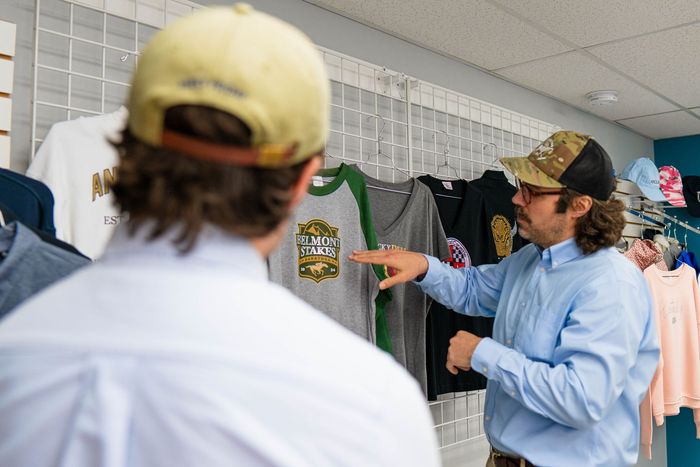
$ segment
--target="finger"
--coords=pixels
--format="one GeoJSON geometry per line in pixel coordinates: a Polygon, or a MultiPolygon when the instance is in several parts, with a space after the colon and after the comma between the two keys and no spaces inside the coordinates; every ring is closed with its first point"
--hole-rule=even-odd
{"type": "Polygon", "coordinates": [[[458,374],[458,369],[457,367],[453,365],[448,361],[446,365],[447,370],[448,370],[451,374],[456,375],[458,374]]]}
{"type": "Polygon", "coordinates": [[[361,252],[354,253],[347,258],[350,260],[358,263],[373,264],[379,264],[381,265],[386,264],[387,259],[387,253],[379,251],[365,251],[361,252]]]}
{"type": "Polygon", "coordinates": [[[412,280],[412,277],[408,274],[401,272],[396,275],[386,279],[380,282],[379,286],[380,290],[384,290],[393,286],[412,280]]]}
{"type": "Polygon", "coordinates": [[[459,366],[455,367],[462,371],[467,372],[471,370],[471,366],[459,366]]]}

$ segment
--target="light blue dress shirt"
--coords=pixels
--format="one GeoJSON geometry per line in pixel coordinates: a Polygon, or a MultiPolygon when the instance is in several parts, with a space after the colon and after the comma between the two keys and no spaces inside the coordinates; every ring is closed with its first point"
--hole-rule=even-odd
{"type": "Polygon", "coordinates": [[[429,271],[419,285],[431,297],[460,313],[475,316],[495,317],[493,337],[481,340],[472,358],[472,368],[488,378],[484,415],[485,430],[490,443],[498,450],[523,456],[537,466],[604,466],[608,467],[630,465],[636,462],[639,445],[639,406],[657,366],[659,350],[649,293],[641,272],[628,260],[611,247],[585,256],[572,238],[543,250],[532,243],[495,266],[454,269],[429,256],[429,271]]]}

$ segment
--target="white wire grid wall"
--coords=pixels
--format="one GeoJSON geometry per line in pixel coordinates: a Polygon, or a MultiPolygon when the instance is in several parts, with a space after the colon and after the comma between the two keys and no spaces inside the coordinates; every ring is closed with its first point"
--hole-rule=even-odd
{"type": "MultiPolygon", "coordinates": [[[[331,81],[332,98],[330,135],[326,150],[326,166],[336,166],[343,162],[358,164],[369,175],[386,181],[397,182],[425,174],[446,178],[471,180],[480,177],[486,169],[497,168],[497,157],[527,154],[542,140],[556,130],[555,126],[405,75],[320,47],[331,81]]],[[[36,17],[32,130],[32,156],[53,123],[84,116],[98,115],[116,110],[125,102],[130,80],[141,50],[156,31],[173,20],[202,6],[185,0],[36,0],[36,17]]],[[[484,391],[443,395],[430,404],[441,448],[446,448],[483,437],[484,391]]]]}
{"type": "Polygon", "coordinates": [[[141,50],[156,31],[172,21],[191,12],[200,6],[186,0],[36,0],[31,148],[32,156],[53,123],[83,116],[97,115],[116,110],[124,103],[132,74],[141,50]]]}

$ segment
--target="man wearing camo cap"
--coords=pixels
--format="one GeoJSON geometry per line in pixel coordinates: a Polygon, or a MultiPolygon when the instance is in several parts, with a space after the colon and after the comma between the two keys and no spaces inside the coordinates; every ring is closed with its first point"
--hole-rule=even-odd
{"type": "Polygon", "coordinates": [[[304,196],[312,176],[320,166],[328,130],[329,84],[320,55],[306,36],[288,24],[243,5],[206,9],[180,20],[158,33],[140,56],[129,99],[129,120],[118,148],[121,160],[115,196],[121,210],[129,213],[129,222],[121,225],[102,260],[31,300],[0,324],[0,467],[74,467],[391,466],[434,467],[440,460],[429,411],[418,385],[393,359],[268,280],[265,259],[287,231],[287,218],[304,196]]]}
{"type": "Polygon", "coordinates": [[[359,262],[385,264],[400,271],[380,285],[385,288],[412,279],[437,301],[465,315],[494,317],[493,338],[480,338],[462,330],[450,340],[447,368],[453,373],[471,368],[488,378],[484,417],[485,432],[492,448],[486,466],[612,467],[636,464],[639,446],[639,405],[657,366],[659,352],[648,290],[639,270],[613,248],[624,228],[623,203],[610,198],[616,183],[609,154],[591,137],[572,131],[558,131],[525,157],[502,158],[501,163],[515,176],[519,189],[513,198],[519,234],[533,243],[495,265],[454,270],[434,258],[411,252],[356,252],[352,258],[359,262]]]}

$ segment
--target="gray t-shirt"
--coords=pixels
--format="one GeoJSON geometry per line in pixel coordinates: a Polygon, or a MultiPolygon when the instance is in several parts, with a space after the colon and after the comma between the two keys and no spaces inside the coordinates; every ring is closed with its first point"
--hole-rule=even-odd
{"type": "Polygon", "coordinates": [[[15,307],[28,298],[79,268],[91,262],[87,259],[67,251],[43,241],[27,227],[18,222],[14,222],[0,229],[0,251],[4,257],[0,263],[0,319],[12,311],[15,307]]]}
{"type": "Polygon", "coordinates": [[[277,250],[269,257],[270,279],[287,288],[299,297],[355,333],[390,352],[383,306],[391,298],[391,292],[379,290],[378,284],[382,269],[352,262],[347,259],[353,250],[376,249],[376,240],[364,180],[343,163],[339,168],[321,171],[324,186],[310,186],[308,195],[290,218],[288,231],[277,250]]]}
{"type": "MultiPolygon", "coordinates": [[[[394,249],[414,251],[445,259],[449,258],[450,254],[448,244],[434,199],[428,187],[414,179],[399,183],[389,183],[372,178],[353,166],[365,178],[378,242],[380,249],[394,249]]],[[[393,299],[385,308],[394,357],[419,381],[424,393],[427,393],[426,348],[426,319],[431,300],[414,284],[410,282],[392,287],[393,299]]],[[[389,276],[393,271],[385,271],[389,276]]]]}

